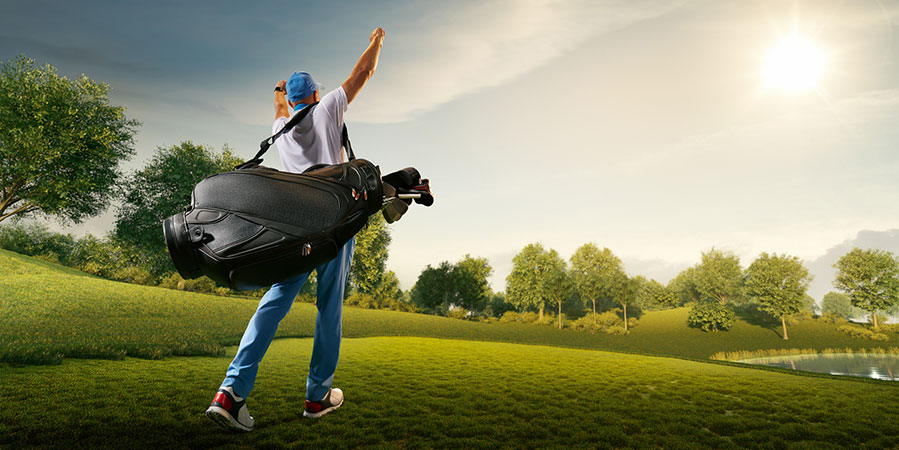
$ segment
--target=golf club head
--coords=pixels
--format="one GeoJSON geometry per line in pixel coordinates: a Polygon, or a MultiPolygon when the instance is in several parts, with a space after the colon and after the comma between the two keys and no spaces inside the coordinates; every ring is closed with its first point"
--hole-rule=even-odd
{"type": "Polygon", "coordinates": [[[382,211],[383,216],[388,223],[393,223],[399,220],[408,209],[408,204],[397,198],[392,198],[383,206],[382,211]]]}

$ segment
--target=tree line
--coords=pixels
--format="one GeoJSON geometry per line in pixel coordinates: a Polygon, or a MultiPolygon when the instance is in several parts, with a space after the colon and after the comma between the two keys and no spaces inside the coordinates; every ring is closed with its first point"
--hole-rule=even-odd
{"type": "MultiPolygon", "coordinates": [[[[579,314],[586,306],[588,319],[597,325],[604,305],[615,307],[620,314],[625,335],[629,327],[628,307],[643,311],[689,306],[688,325],[715,332],[729,329],[736,320],[735,308],[757,310],[780,322],[783,340],[789,338],[787,326],[791,319],[804,310],[811,313],[817,310],[817,302],[806,293],[812,277],[797,256],[763,252],[745,270],[735,254],[713,248],[701,254],[700,262],[682,271],[666,285],[639,275],[631,276],[626,273],[620,260],[611,250],[589,243],[580,246],[566,262],[555,249],[548,249],[538,242],[525,246],[513,259],[513,269],[506,279],[506,293],[493,294],[485,279],[493,273],[485,258],[465,257],[455,265],[445,261],[436,267],[426,266],[412,289],[411,301],[424,311],[445,315],[457,308],[465,310],[467,315],[501,315],[509,311],[536,312],[538,321],[542,321],[548,310],[555,310],[557,327],[563,328],[563,309],[579,314]]],[[[843,293],[831,292],[822,299],[820,312],[842,319],[868,313],[874,330],[879,329],[878,317],[899,312],[899,259],[887,251],[855,248],[841,257],[834,267],[838,270],[833,286],[843,293]]]]}

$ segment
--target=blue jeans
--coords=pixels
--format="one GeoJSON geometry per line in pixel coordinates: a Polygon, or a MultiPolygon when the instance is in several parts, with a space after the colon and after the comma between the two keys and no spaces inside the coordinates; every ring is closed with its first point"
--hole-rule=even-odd
{"type": "MultiPolygon", "coordinates": [[[[317,267],[317,313],[310,366],[306,387],[306,400],[320,401],[330,390],[338,361],[341,336],[342,308],[345,290],[355,245],[354,237],[339,251],[336,258],[317,267]]],[[[239,397],[247,397],[254,385],[260,361],[271,343],[278,325],[290,309],[299,291],[308,278],[309,272],[289,280],[274,284],[261,300],[243,335],[238,351],[229,367],[222,386],[230,386],[239,397]]]]}

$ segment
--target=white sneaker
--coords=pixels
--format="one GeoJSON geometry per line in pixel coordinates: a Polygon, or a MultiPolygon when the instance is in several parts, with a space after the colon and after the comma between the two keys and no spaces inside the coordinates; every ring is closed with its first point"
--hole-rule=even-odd
{"type": "Polygon", "coordinates": [[[325,395],[323,399],[317,402],[306,400],[303,416],[311,418],[318,418],[331,411],[335,410],[341,406],[344,400],[343,391],[337,388],[333,388],[325,395]]]}
{"type": "Polygon", "coordinates": [[[245,399],[240,397],[235,394],[230,386],[222,386],[218,391],[206,412],[205,415],[219,425],[227,429],[246,432],[253,430],[254,426],[254,420],[248,412],[245,399]]]}

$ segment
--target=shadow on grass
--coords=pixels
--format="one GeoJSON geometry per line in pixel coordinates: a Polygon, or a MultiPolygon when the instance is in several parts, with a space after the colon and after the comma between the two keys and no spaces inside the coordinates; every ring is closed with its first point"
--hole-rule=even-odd
{"type": "Polygon", "coordinates": [[[760,327],[770,331],[779,337],[782,337],[781,330],[781,322],[767,313],[758,309],[758,306],[754,304],[747,305],[735,305],[734,308],[735,315],[740,319],[751,325],[760,327]]]}

